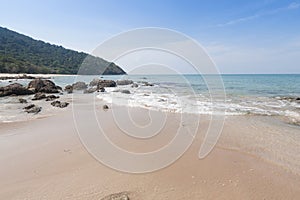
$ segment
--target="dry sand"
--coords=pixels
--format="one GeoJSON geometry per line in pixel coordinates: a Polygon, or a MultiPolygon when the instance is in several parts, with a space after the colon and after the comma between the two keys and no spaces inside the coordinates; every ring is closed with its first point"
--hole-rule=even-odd
{"type": "MultiPolygon", "coordinates": [[[[80,141],[75,127],[71,106],[66,111],[50,117],[38,119],[28,122],[9,123],[0,125],[0,199],[10,200],[15,199],[28,199],[32,200],[51,199],[55,200],[62,199],[100,199],[110,194],[125,191],[129,193],[130,199],[146,200],[155,199],[235,199],[300,199],[300,177],[293,171],[289,171],[281,167],[252,154],[232,149],[230,150],[231,135],[241,134],[250,132],[257,133],[268,132],[262,122],[254,117],[230,117],[226,119],[223,135],[220,139],[219,144],[205,159],[198,159],[198,153],[203,138],[203,134],[208,125],[208,118],[202,118],[198,136],[186,153],[172,165],[168,167],[155,172],[143,174],[132,174],[119,172],[101,164],[89,154],[80,141]],[[253,121],[257,122],[253,130],[250,126],[253,121]],[[251,122],[249,126],[242,126],[251,122]]],[[[109,134],[111,139],[121,147],[133,151],[149,151],[161,146],[169,139],[176,128],[180,119],[179,114],[169,114],[160,135],[157,140],[141,143],[135,142],[128,144],[130,138],[126,138],[122,132],[113,122],[112,108],[107,111],[102,110],[103,102],[96,100],[96,112],[91,117],[96,113],[99,119],[105,122],[105,129],[109,134]]],[[[88,110],[90,102],[87,98],[74,99],[74,104],[80,105],[79,109],[88,110]]],[[[145,110],[137,109],[132,109],[133,117],[141,121],[147,120],[138,116],[145,110]]],[[[82,121],[89,125],[90,121],[86,116],[82,116],[82,121]]],[[[254,138],[254,144],[259,143],[260,139],[254,138]]],[[[114,112],[118,114],[118,107],[114,107],[114,112]]],[[[243,141],[238,145],[243,145],[247,142],[243,141]]],[[[274,124],[273,131],[277,128],[274,124]]],[[[92,131],[88,127],[87,132],[92,131]]]]}

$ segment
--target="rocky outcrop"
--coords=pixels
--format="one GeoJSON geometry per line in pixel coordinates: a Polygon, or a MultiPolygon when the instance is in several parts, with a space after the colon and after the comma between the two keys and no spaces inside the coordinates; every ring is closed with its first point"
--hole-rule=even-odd
{"type": "Polygon", "coordinates": [[[97,86],[97,88],[113,87],[116,87],[117,85],[115,81],[111,80],[99,80],[97,86]]]}
{"type": "Polygon", "coordinates": [[[45,93],[59,93],[60,90],[62,90],[62,88],[58,86],[54,85],[56,84],[49,80],[38,79],[34,79],[36,80],[32,80],[28,85],[27,89],[33,92],[34,93],[40,92],[45,93]]]}
{"type": "Polygon", "coordinates": [[[66,102],[55,101],[50,104],[55,107],[64,108],[68,106],[69,104],[70,103],[66,102]]]}
{"type": "Polygon", "coordinates": [[[69,85],[65,86],[64,90],[68,93],[68,94],[73,93],[73,86],[72,85],[69,85]]]}
{"type": "Polygon", "coordinates": [[[131,80],[118,80],[116,81],[117,85],[128,85],[133,84],[133,81],[131,80]]]}
{"type": "Polygon", "coordinates": [[[29,90],[22,85],[18,83],[14,83],[9,85],[8,85],[4,87],[0,87],[0,97],[14,95],[27,95],[32,94],[34,93],[30,90],[29,90]]]}
{"type": "Polygon", "coordinates": [[[87,84],[84,82],[78,81],[80,82],[77,82],[72,85],[74,91],[75,90],[83,90],[87,89],[87,84]]]}
{"type": "Polygon", "coordinates": [[[25,111],[25,112],[30,113],[34,113],[35,114],[39,113],[42,109],[42,107],[37,106],[33,104],[31,104],[23,108],[25,111]]]}

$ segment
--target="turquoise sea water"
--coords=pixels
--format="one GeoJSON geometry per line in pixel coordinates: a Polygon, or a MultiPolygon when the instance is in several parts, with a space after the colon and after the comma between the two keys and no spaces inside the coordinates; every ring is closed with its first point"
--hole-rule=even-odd
{"type": "MultiPolygon", "coordinates": [[[[235,75],[223,75],[219,76],[213,75],[136,75],[114,76],[53,76],[52,79],[57,85],[63,86],[79,81],[83,81],[88,83],[94,78],[110,79],[114,80],[125,79],[129,79],[139,84],[139,88],[132,88],[131,85],[125,86],[118,86],[119,89],[126,89],[130,91],[130,95],[117,92],[113,92],[117,88],[107,88],[105,93],[98,94],[98,97],[109,103],[123,104],[129,106],[137,106],[166,111],[177,112],[185,112],[205,114],[216,113],[224,111],[226,115],[243,115],[248,114],[259,115],[282,116],[288,119],[292,123],[300,123],[300,101],[295,100],[300,96],[300,74],[273,74],[263,75],[265,74],[249,75],[237,74],[235,75]],[[144,81],[155,84],[153,87],[148,86],[144,86],[144,81]],[[226,96],[225,100],[222,95],[223,91],[226,96]],[[211,86],[208,91],[207,83],[211,86]]],[[[8,81],[1,81],[0,86],[9,84],[8,81]]],[[[29,80],[20,80],[19,83],[26,84],[29,80]]]]}

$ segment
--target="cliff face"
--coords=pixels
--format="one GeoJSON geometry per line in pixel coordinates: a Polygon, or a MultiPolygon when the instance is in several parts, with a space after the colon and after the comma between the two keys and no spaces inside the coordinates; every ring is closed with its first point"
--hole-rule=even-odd
{"type": "Polygon", "coordinates": [[[99,75],[97,74],[111,75],[126,74],[126,72],[114,63],[105,60],[85,53],[67,49],[60,46],[54,45],[37,40],[10,30],[5,28],[0,27],[0,73],[49,73],[74,74],[84,74],[99,75]],[[84,61],[84,69],[79,69],[84,61]]]}

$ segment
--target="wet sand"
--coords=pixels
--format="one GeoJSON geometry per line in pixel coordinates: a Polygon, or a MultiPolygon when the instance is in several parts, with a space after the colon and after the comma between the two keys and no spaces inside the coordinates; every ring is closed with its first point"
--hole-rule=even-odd
{"type": "MultiPolygon", "coordinates": [[[[205,159],[198,159],[199,151],[209,120],[206,116],[201,119],[198,133],[193,143],[183,156],[170,166],[152,173],[138,174],[123,173],[112,169],[100,163],[91,156],[80,141],[73,118],[72,105],[64,111],[50,117],[32,120],[28,122],[9,123],[0,125],[0,199],[92,199],[100,199],[110,194],[127,191],[131,199],[218,199],[300,199],[300,178],[297,172],[297,162],[292,165],[282,165],[290,159],[284,160],[283,155],[290,155],[292,159],[298,159],[300,150],[298,144],[299,129],[295,127],[285,127],[270,120],[266,117],[244,116],[227,117],[222,135],[216,147],[205,159]],[[287,151],[284,144],[291,144],[291,151],[286,154],[279,154],[283,151],[287,151]],[[275,142],[283,139],[280,134],[288,134],[292,134],[282,143],[275,142]],[[283,162],[272,162],[272,155],[283,162]]],[[[168,114],[160,135],[146,142],[127,137],[115,123],[113,114],[121,112],[122,107],[114,107],[106,111],[102,109],[104,103],[99,100],[95,101],[95,110],[90,110],[92,95],[85,95],[85,98],[75,99],[73,103],[79,106],[75,108],[86,112],[86,116],[82,115],[79,120],[86,125],[86,133],[93,131],[90,119],[96,116],[103,124],[103,128],[117,145],[130,151],[143,152],[154,150],[164,145],[172,136],[180,124],[180,114],[168,114]]],[[[146,110],[138,109],[131,109],[131,115],[133,119],[142,124],[147,124],[147,116],[142,114],[146,110]]]]}

